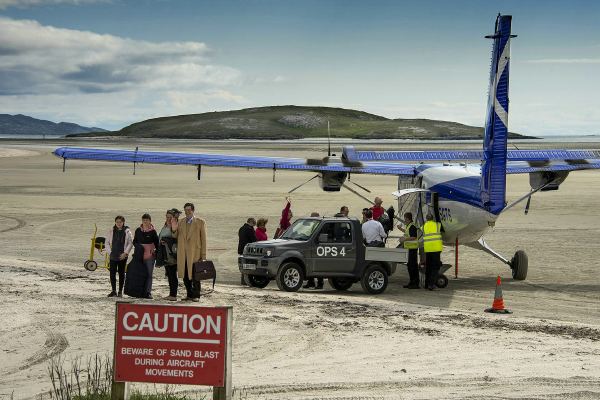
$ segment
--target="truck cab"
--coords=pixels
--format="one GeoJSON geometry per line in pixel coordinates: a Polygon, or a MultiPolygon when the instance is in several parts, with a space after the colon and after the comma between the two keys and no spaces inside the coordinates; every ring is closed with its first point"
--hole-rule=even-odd
{"type": "Polygon", "coordinates": [[[395,273],[397,262],[406,262],[406,251],[402,249],[390,249],[366,247],[363,242],[361,225],[357,218],[337,217],[305,217],[297,220],[277,239],[247,244],[238,262],[239,269],[245,276],[247,282],[254,287],[264,288],[274,279],[281,291],[298,291],[305,279],[317,277],[327,278],[331,286],[338,290],[347,290],[355,283],[360,282],[364,291],[371,294],[379,294],[386,290],[389,276],[395,273]]]}

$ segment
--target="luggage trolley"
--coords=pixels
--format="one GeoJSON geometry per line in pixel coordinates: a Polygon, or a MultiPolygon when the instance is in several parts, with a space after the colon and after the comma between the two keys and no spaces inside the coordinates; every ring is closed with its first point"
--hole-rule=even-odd
{"type": "MultiPolygon", "coordinates": [[[[445,273],[449,269],[453,266],[449,264],[442,264],[439,270],[438,276],[436,277],[435,284],[439,288],[444,288],[448,285],[449,281],[445,273]]],[[[425,287],[426,271],[425,265],[421,264],[419,266],[419,271],[420,283],[421,287],[425,287]]]]}
{"type": "MultiPolygon", "coordinates": [[[[89,259],[84,262],[84,268],[89,271],[94,271],[98,268],[98,263],[94,259],[94,254],[95,248],[101,256],[105,248],[105,244],[106,240],[104,237],[97,237],[97,226],[98,225],[94,224],[95,228],[93,237],[91,239],[91,243],[89,259]]],[[[107,251],[104,255],[104,263],[100,268],[109,269],[109,256],[107,251]]]]}

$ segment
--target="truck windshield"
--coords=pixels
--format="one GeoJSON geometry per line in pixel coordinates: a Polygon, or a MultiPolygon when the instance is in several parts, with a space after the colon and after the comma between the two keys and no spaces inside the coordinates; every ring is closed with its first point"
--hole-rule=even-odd
{"type": "Polygon", "coordinates": [[[292,226],[286,230],[284,234],[280,237],[283,239],[299,240],[304,241],[308,240],[314,231],[319,225],[321,222],[320,220],[308,219],[301,219],[294,222],[292,226]]]}

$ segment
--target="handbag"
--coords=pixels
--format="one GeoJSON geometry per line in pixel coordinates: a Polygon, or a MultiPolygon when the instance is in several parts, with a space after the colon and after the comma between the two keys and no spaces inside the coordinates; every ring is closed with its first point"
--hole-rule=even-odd
{"type": "Polygon", "coordinates": [[[212,279],[213,281],[213,290],[215,285],[216,279],[216,270],[213,262],[209,260],[200,261],[193,263],[193,279],[197,281],[212,279]]]}

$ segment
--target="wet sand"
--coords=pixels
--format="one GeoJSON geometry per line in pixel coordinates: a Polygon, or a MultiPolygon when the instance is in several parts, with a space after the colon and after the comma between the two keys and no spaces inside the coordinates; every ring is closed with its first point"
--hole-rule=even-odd
{"type": "MultiPolygon", "coordinates": [[[[461,246],[458,280],[451,278],[448,288],[433,292],[402,289],[408,275],[402,268],[391,278],[388,290],[382,296],[366,296],[357,284],[347,293],[338,293],[327,285],[324,291],[279,292],[273,282],[264,290],[237,287],[237,230],[248,216],[269,217],[268,232],[273,235],[287,190],[312,177],[311,173],[278,172],[273,184],[272,171],[214,168],[204,168],[200,182],[193,167],[138,165],[135,177],[129,164],[67,161],[67,171],[63,174],[61,160],[49,154],[62,141],[0,141],[0,399],[14,392],[15,398],[31,398],[51,387],[45,370],[48,358],[61,354],[66,358],[112,351],[114,301],[105,297],[109,290],[108,272],[83,270],[95,222],[104,236],[117,213],[126,216],[128,226],[137,227],[141,213],[150,212],[156,225],[163,224],[164,210],[192,201],[208,225],[208,256],[217,263],[219,274],[216,292],[203,298],[201,305],[234,305],[234,384],[239,399],[266,399],[527,398],[600,398],[600,281],[597,257],[600,246],[600,216],[596,211],[600,189],[600,172],[588,171],[572,173],[558,191],[535,195],[528,216],[520,205],[503,214],[486,240],[494,249],[509,257],[519,248],[528,251],[529,273],[527,281],[512,281],[508,267],[487,255],[461,246]],[[496,274],[502,275],[505,304],[515,313],[509,316],[487,315],[481,311],[492,304],[496,274]]],[[[146,141],[118,143],[116,147],[171,150],[314,157],[323,156],[324,144],[166,143],[146,141]]],[[[344,204],[357,216],[366,203],[349,192],[324,193],[312,182],[293,194],[293,210],[296,217],[315,211],[331,216],[344,204]]],[[[353,180],[382,196],[386,205],[393,204],[394,177],[353,176],[353,180]]],[[[528,176],[508,177],[508,200],[517,198],[528,190],[528,176]]],[[[155,299],[168,294],[166,279],[159,268],[155,272],[155,299]]],[[[454,251],[448,247],[443,254],[444,262],[453,263],[454,251]]],[[[106,142],[85,141],[85,145],[107,146],[106,142]]],[[[424,146],[412,143],[402,148],[416,149],[424,146]]],[[[400,149],[398,144],[385,147],[400,149]]]]}

